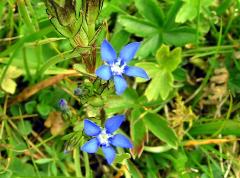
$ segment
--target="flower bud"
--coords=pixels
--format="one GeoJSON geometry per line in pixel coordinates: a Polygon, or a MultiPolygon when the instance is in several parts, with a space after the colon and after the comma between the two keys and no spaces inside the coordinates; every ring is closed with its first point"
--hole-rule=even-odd
{"type": "Polygon", "coordinates": [[[64,112],[68,111],[69,109],[67,102],[65,99],[60,99],[58,103],[60,110],[64,112]]]}
{"type": "Polygon", "coordinates": [[[75,11],[75,1],[71,0],[62,1],[46,0],[47,10],[48,14],[53,18],[57,18],[59,23],[63,26],[68,26],[74,24],[77,20],[77,19],[75,11]]]}

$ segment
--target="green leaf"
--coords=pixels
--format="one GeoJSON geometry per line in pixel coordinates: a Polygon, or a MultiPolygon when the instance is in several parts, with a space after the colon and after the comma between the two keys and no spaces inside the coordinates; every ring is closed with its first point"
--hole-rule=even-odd
{"type": "Polygon", "coordinates": [[[37,111],[43,116],[47,116],[50,112],[52,107],[46,104],[41,103],[37,105],[37,111]]]}
{"type": "Polygon", "coordinates": [[[155,27],[150,23],[144,20],[131,16],[126,16],[124,15],[119,17],[119,23],[124,26],[124,27],[128,32],[133,33],[141,37],[144,37],[152,35],[156,33],[157,31],[156,27],[155,27]]]}
{"type": "Polygon", "coordinates": [[[159,49],[156,54],[156,59],[160,67],[164,69],[169,72],[171,72],[173,71],[177,68],[181,61],[181,54],[182,52],[180,47],[176,48],[172,51],[170,53],[169,46],[163,45],[159,48],[159,49]]]}
{"type": "Polygon", "coordinates": [[[162,42],[162,39],[161,34],[157,33],[150,37],[144,39],[144,40],[141,44],[140,48],[137,53],[137,56],[139,56],[143,58],[149,56],[151,54],[155,54],[155,53],[162,42]]]}
{"type": "Polygon", "coordinates": [[[147,128],[157,137],[161,140],[165,142],[170,146],[176,149],[178,144],[178,140],[174,131],[168,125],[167,121],[163,118],[157,114],[155,113],[148,113],[144,116],[143,120],[147,128]]]}
{"type": "Polygon", "coordinates": [[[134,109],[131,113],[130,124],[130,129],[131,139],[133,142],[134,147],[133,148],[131,151],[131,152],[133,155],[137,155],[139,157],[141,156],[144,146],[144,142],[146,141],[147,137],[147,130],[142,119],[139,119],[139,116],[143,113],[142,110],[138,109],[134,109]]]}
{"type": "MultiPolygon", "coordinates": [[[[154,77],[159,70],[160,70],[159,66],[155,63],[151,62],[140,62],[134,65],[136,66],[144,69],[150,78],[154,78],[154,77]]],[[[136,78],[136,82],[146,82],[146,80],[141,78],[136,78]]]]}
{"type": "Polygon", "coordinates": [[[22,135],[26,136],[30,134],[32,131],[32,126],[30,122],[31,121],[21,121],[17,123],[18,127],[18,128],[22,135]]]}
{"type": "Polygon", "coordinates": [[[130,34],[124,30],[121,30],[117,32],[113,34],[113,35],[110,42],[111,42],[112,45],[116,51],[120,51],[123,46],[128,42],[130,34]]]}
{"type": "Polygon", "coordinates": [[[164,101],[168,96],[170,92],[172,89],[173,81],[173,77],[172,73],[169,72],[165,70],[158,72],[152,80],[148,86],[145,92],[145,94],[148,100],[154,100],[158,99],[159,96],[159,94],[164,101]]]}
{"type": "Polygon", "coordinates": [[[114,164],[118,163],[122,163],[124,160],[132,158],[131,157],[129,153],[124,153],[122,154],[117,154],[115,160],[114,159],[114,164]]]}
{"type": "Polygon", "coordinates": [[[172,89],[173,83],[173,77],[172,73],[165,71],[163,71],[160,76],[159,78],[160,92],[159,90],[161,98],[164,100],[167,98],[169,94],[172,89]]]}
{"type": "Polygon", "coordinates": [[[128,165],[129,175],[128,177],[137,178],[143,178],[144,177],[140,171],[137,167],[138,166],[136,166],[130,161],[128,161],[128,165]]]}
{"type": "Polygon", "coordinates": [[[217,9],[216,10],[217,15],[221,16],[219,15],[221,15],[232,5],[233,1],[234,0],[223,0],[219,5],[217,9]]]}
{"type": "Polygon", "coordinates": [[[32,101],[30,101],[25,104],[25,108],[27,113],[30,114],[32,114],[33,113],[35,108],[37,104],[38,103],[34,100],[32,101]]]}
{"type": "Polygon", "coordinates": [[[51,158],[43,158],[36,160],[35,163],[38,164],[45,164],[53,161],[53,159],[51,158]]]}
{"type": "Polygon", "coordinates": [[[13,176],[11,177],[22,176],[27,176],[32,175],[30,176],[35,176],[36,174],[34,170],[34,168],[31,164],[27,163],[24,163],[21,159],[14,157],[11,162],[11,163],[9,167],[9,171],[10,169],[13,173],[13,176]]]}
{"type": "Polygon", "coordinates": [[[157,26],[162,26],[163,24],[164,19],[162,9],[160,8],[160,4],[155,0],[135,0],[135,4],[139,11],[142,16],[147,19],[151,22],[157,26]]]}
{"type": "MultiPolygon", "coordinates": [[[[201,11],[201,9],[206,8],[214,1],[212,0],[184,0],[185,3],[184,4],[177,14],[175,21],[178,23],[183,23],[187,21],[187,20],[191,21],[196,18],[198,10],[198,8],[200,8],[199,11],[201,11]]],[[[226,0],[228,1],[230,0],[226,0]]]]}
{"type": "Polygon", "coordinates": [[[226,135],[231,135],[240,136],[240,122],[237,120],[213,120],[212,122],[195,124],[191,129],[189,132],[192,136],[199,135],[211,135],[216,133],[219,132],[219,134],[226,135]]]}
{"type": "Polygon", "coordinates": [[[196,40],[196,31],[191,28],[187,27],[180,27],[176,28],[172,28],[163,32],[163,41],[164,43],[173,45],[178,46],[182,46],[188,43],[194,43],[196,40]]]}
{"type": "Polygon", "coordinates": [[[183,2],[180,0],[175,0],[173,5],[171,7],[166,16],[165,22],[164,24],[164,28],[167,29],[168,29],[175,25],[175,20],[177,13],[181,7],[183,2]]]}

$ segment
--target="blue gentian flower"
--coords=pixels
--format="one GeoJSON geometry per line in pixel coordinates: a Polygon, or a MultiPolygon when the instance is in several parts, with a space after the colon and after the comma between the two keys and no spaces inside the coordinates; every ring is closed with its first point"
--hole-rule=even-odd
{"type": "Polygon", "coordinates": [[[105,123],[105,128],[101,128],[93,122],[87,119],[84,120],[84,131],[86,135],[90,136],[94,137],[93,138],[84,144],[81,148],[81,150],[90,153],[94,153],[99,149],[97,148],[101,147],[104,155],[109,165],[110,164],[111,164],[115,158],[116,153],[113,147],[111,146],[118,146],[124,148],[131,148],[133,147],[131,142],[130,142],[128,138],[121,134],[113,134],[120,126],[125,119],[125,115],[117,115],[108,119],[105,123]]]}
{"type": "Polygon", "coordinates": [[[83,90],[80,88],[75,88],[74,91],[74,95],[79,96],[83,94],[83,90]]]}
{"type": "Polygon", "coordinates": [[[123,74],[127,75],[128,76],[139,77],[147,79],[149,79],[149,78],[146,72],[141,68],[133,66],[127,66],[127,63],[131,60],[132,60],[140,45],[140,43],[138,42],[134,42],[127,45],[120,51],[119,57],[117,57],[117,55],[115,51],[111,45],[107,40],[104,40],[101,45],[101,57],[105,64],[99,67],[96,71],[96,75],[101,78],[105,80],[109,80],[113,78],[113,80],[115,85],[116,93],[119,95],[123,93],[127,87],[127,83],[125,79],[123,78],[123,74]]]}
{"type": "Polygon", "coordinates": [[[64,112],[68,110],[69,108],[66,100],[64,99],[60,99],[58,103],[59,107],[61,110],[62,111],[64,112]]]}

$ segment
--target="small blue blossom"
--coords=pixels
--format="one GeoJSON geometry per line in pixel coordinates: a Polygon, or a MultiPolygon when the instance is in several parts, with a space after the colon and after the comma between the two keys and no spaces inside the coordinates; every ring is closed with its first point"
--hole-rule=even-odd
{"type": "Polygon", "coordinates": [[[90,153],[94,153],[99,149],[97,148],[101,147],[104,155],[109,165],[110,164],[111,164],[115,158],[116,153],[113,147],[111,146],[118,146],[124,148],[133,148],[132,144],[128,138],[121,134],[113,134],[120,126],[125,119],[125,115],[117,115],[108,119],[105,123],[105,128],[101,128],[93,122],[87,119],[84,120],[84,131],[86,135],[90,136],[94,137],[93,138],[84,144],[81,148],[81,150],[90,153]]]}
{"type": "Polygon", "coordinates": [[[68,110],[69,108],[66,100],[64,99],[60,99],[58,103],[59,107],[61,110],[62,111],[64,112],[68,110]]]}
{"type": "Polygon", "coordinates": [[[80,88],[75,88],[74,91],[74,95],[79,96],[83,94],[83,90],[80,88]]]}
{"type": "Polygon", "coordinates": [[[117,57],[117,55],[115,51],[111,45],[107,40],[104,40],[101,45],[101,57],[105,64],[99,67],[96,71],[96,75],[101,78],[105,80],[109,80],[113,78],[114,83],[115,85],[116,93],[119,95],[123,93],[127,87],[127,83],[125,79],[124,79],[122,75],[124,74],[128,76],[139,77],[147,79],[149,79],[149,78],[146,72],[141,68],[133,66],[127,66],[127,63],[131,60],[132,60],[140,45],[140,43],[138,42],[134,42],[127,45],[120,51],[119,57],[117,57]]]}

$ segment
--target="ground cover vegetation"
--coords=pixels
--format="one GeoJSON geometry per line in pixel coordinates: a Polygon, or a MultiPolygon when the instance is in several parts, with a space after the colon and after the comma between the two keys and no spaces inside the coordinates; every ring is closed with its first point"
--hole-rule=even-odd
{"type": "Polygon", "coordinates": [[[0,178],[36,178],[45,177],[58,178],[94,177],[159,178],[240,178],[239,146],[240,126],[240,105],[239,101],[240,85],[240,32],[240,0],[0,0],[0,178]]]}

